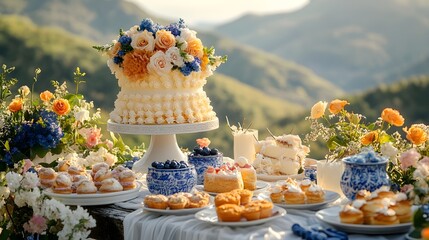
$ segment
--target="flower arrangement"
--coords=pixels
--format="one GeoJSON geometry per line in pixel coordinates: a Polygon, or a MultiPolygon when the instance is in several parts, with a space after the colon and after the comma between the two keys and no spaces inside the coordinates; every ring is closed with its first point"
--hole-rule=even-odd
{"type": "Polygon", "coordinates": [[[429,126],[424,124],[412,124],[410,127],[403,127],[405,121],[404,117],[396,110],[389,108],[385,108],[378,119],[374,122],[365,122],[365,116],[360,114],[348,112],[345,108],[349,103],[344,100],[335,99],[329,103],[320,101],[312,107],[310,116],[305,118],[310,122],[311,131],[305,137],[305,141],[315,141],[320,138],[327,144],[328,152],[325,159],[333,161],[341,159],[347,156],[354,155],[369,147],[383,156],[389,159],[387,172],[392,183],[393,189],[400,190],[407,193],[410,198],[416,203],[429,203],[429,144],[428,140],[429,130],[429,126]],[[391,127],[402,127],[401,131],[393,131],[391,127]],[[329,115],[324,114],[328,107],[329,115]]]}
{"type": "Polygon", "coordinates": [[[44,194],[39,187],[39,180],[37,174],[38,164],[53,167],[60,161],[68,161],[73,165],[89,167],[98,162],[105,162],[111,166],[115,164],[126,163],[129,167],[143,153],[142,149],[137,147],[132,149],[125,145],[121,139],[111,135],[112,140],[102,139],[101,129],[97,126],[101,117],[100,109],[93,110],[95,104],[86,101],[83,95],[79,94],[79,87],[84,81],[85,73],[80,72],[78,67],[74,73],[75,93],[69,93],[66,83],[60,84],[55,81],[51,81],[55,91],[46,90],[37,95],[33,92],[41,70],[36,68],[31,89],[27,86],[18,87],[18,92],[14,97],[11,89],[18,81],[7,76],[15,69],[2,65],[0,76],[0,207],[0,239],[20,239],[44,236],[49,238],[56,237],[60,239],[86,239],[89,234],[89,229],[95,226],[95,221],[86,211],[78,206],[74,211],[44,194]]]}
{"type": "Polygon", "coordinates": [[[127,31],[120,30],[118,39],[109,44],[102,46],[94,46],[95,49],[107,53],[109,60],[109,66],[113,72],[120,71],[129,79],[135,81],[139,81],[149,74],[153,74],[162,75],[171,71],[178,70],[185,76],[189,75],[193,72],[208,71],[212,71],[223,62],[226,62],[226,56],[221,57],[214,55],[215,49],[204,47],[200,39],[196,37],[196,32],[191,30],[186,26],[185,22],[181,19],[176,23],[172,23],[166,26],[154,23],[151,19],[143,19],[141,23],[132,27],[127,31]]]}

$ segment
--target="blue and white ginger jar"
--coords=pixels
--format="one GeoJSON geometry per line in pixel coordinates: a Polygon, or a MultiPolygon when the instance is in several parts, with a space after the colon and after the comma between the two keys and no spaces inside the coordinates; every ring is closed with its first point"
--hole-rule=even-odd
{"type": "Polygon", "coordinates": [[[203,185],[204,183],[204,174],[208,167],[212,167],[216,168],[221,166],[223,162],[223,155],[224,154],[220,153],[217,155],[201,156],[189,155],[188,157],[188,161],[189,163],[194,165],[197,173],[197,184],[199,185],[203,185]]]}
{"type": "Polygon", "coordinates": [[[147,184],[149,190],[152,194],[156,194],[171,195],[180,192],[190,192],[196,186],[197,180],[197,176],[194,165],[190,165],[186,168],[174,169],[158,169],[151,167],[148,168],[148,172],[146,176],[147,184]]]}

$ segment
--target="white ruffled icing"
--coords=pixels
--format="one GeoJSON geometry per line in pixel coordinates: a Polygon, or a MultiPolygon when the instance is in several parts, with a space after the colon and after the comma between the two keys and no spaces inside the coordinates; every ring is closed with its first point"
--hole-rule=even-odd
{"type": "Polygon", "coordinates": [[[352,204],[352,206],[358,209],[360,209],[366,202],[366,200],[357,199],[359,200],[354,200],[352,204]]]}
{"type": "Polygon", "coordinates": [[[386,216],[393,216],[397,213],[394,210],[386,208],[381,208],[381,209],[376,212],[379,213],[380,213],[386,216]]]}
{"type": "Polygon", "coordinates": [[[323,191],[322,190],[322,188],[320,186],[313,184],[308,188],[308,191],[313,192],[323,191]]]}
{"type": "Polygon", "coordinates": [[[297,187],[298,186],[290,185],[288,183],[288,187],[287,191],[292,192],[302,192],[301,188],[297,187]]]}
{"type": "Polygon", "coordinates": [[[349,205],[345,205],[342,209],[342,212],[360,212],[360,210],[354,207],[349,205]]]}

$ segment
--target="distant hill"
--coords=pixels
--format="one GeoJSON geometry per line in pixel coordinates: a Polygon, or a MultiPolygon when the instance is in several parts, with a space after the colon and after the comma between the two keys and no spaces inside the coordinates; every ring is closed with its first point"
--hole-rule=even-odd
{"type": "MultiPolygon", "coordinates": [[[[198,30],[198,35],[207,46],[214,46],[218,54],[226,54],[230,57],[228,62],[218,69],[217,73],[222,73],[261,90],[270,95],[284,99],[291,102],[308,106],[313,101],[342,93],[339,87],[322,78],[307,68],[267,53],[230,40],[226,40],[213,33],[198,30]]],[[[64,1],[56,0],[44,0],[36,2],[21,0],[14,1],[0,1],[0,13],[22,15],[29,18],[38,25],[59,27],[76,35],[95,41],[99,44],[107,43],[117,35],[120,28],[126,29],[137,24],[144,18],[150,17],[156,22],[164,24],[168,21],[149,14],[132,3],[124,1],[101,0],[97,1],[85,0],[64,1]]],[[[177,21],[177,18],[170,21],[177,21]]]]}
{"type": "Polygon", "coordinates": [[[429,55],[429,49],[426,45],[429,41],[429,5],[427,1],[413,0],[381,0],[375,2],[371,0],[350,1],[336,0],[313,0],[305,7],[297,12],[268,15],[248,15],[216,28],[222,34],[240,42],[251,45],[310,68],[319,75],[348,91],[361,90],[376,86],[380,83],[394,82],[397,78],[390,78],[390,73],[400,69],[406,69],[429,55]]]}

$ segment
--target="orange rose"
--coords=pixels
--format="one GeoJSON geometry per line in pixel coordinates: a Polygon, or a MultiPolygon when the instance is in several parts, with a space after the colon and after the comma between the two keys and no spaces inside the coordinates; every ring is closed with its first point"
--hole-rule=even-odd
{"type": "Polygon", "coordinates": [[[49,91],[47,90],[41,93],[40,94],[40,99],[45,102],[46,102],[50,101],[53,97],[53,94],[49,91]]]}
{"type": "Polygon", "coordinates": [[[197,57],[201,59],[203,55],[203,46],[201,40],[197,38],[195,38],[190,40],[186,43],[188,43],[187,47],[185,51],[189,54],[195,57],[197,57]]]}
{"type": "Polygon", "coordinates": [[[155,44],[156,48],[165,52],[165,51],[171,47],[175,46],[175,39],[174,35],[172,35],[170,31],[162,30],[160,30],[156,32],[155,44]]]}
{"type": "Polygon", "coordinates": [[[385,108],[382,112],[381,116],[382,120],[383,120],[392,125],[397,126],[402,126],[404,123],[404,119],[397,110],[395,110],[391,108],[385,108]]]}
{"type": "Polygon", "coordinates": [[[325,112],[327,104],[327,102],[318,101],[311,109],[311,113],[310,118],[313,119],[317,119],[323,116],[325,112]]]}
{"type": "Polygon", "coordinates": [[[207,54],[204,54],[201,60],[201,70],[204,71],[205,71],[207,66],[209,62],[209,59],[207,54]]]}
{"type": "Polygon", "coordinates": [[[331,102],[329,105],[329,111],[333,114],[337,114],[342,110],[343,110],[345,106],[349,104],[347,101],[343,100],[336,99],[332,101],[331,102]]]}
{"type": "Polygon", "coordinates": [[[53,111],[59,115],[63,115],[67,114],[70,110],[70,106],[68,100],[64,99],[58,99],[53,102],[53,111]]]}
{"type": "Polygon", "coordinates": [[[17,112],[21,110],[22,110],[23,106],[23,100],[20,98],[15,98],[15,100],[14,98],[10,104],[9,103],[8,109],[12,112],[17,112]]]}
{"type": "Polygon", "coordinates": [[[413,125],[409,128],[411,129],[404,128],[403,130],[407,133],[406,138],[412,143],[416,145],[419,145],[427,141],[428,140],[427,135],[427,133],[420,127],[416,125],[413,125]]]}
{"type": "Polygon", "coordinates": [[[198,145],[202,148],[203,147],[208,147],[211,142],[208,138],[203,138],[201,139],[197,139],[196,141],[198,145]]]}
{"type": "Polygon", "coordinates": [[[378,132],[376,131],[372,131],[368,133],[361,138],[361,140],[360,140],[363,145],[368,145],[372,143],[378,139],[378,132]]]}

